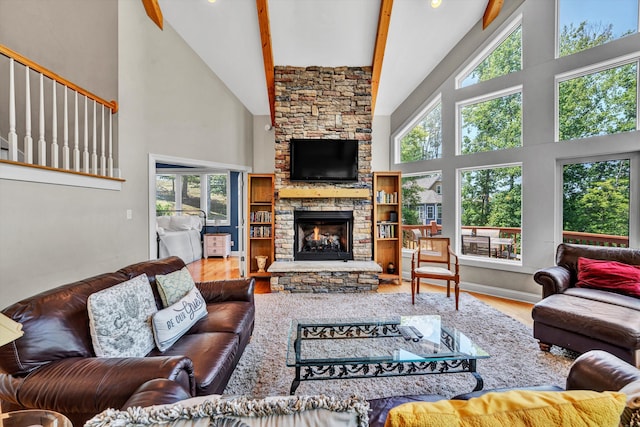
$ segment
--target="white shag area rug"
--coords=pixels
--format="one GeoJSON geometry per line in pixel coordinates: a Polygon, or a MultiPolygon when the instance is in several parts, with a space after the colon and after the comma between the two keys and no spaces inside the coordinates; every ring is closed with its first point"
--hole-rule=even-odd
{"type": "MultiPolygon", "coordinates": [[[[550,384],[564,387],[566,376],[575,354],[558,350],[547,353],[540,351],[537,342],[533,337],[531,328],[489,306],[466,293],[460,294],[460,310],[456,312],[453,299],[441,294],[422,293],[416,296],[416,305],[411,305],[411,295],[404,293],[351,293],[345,294],[274,293],[256,295],[256,322],[252,339],[243,354],[225,390],[225,394],[257,396],[288,395],[295,369],[286,366],[287,343],[290,320],[304,318],[338,318],[437,314],[441,316],[444,324],[453,325],[491,355],[488,359],[477,360],[477,369],[484,381],[484,389],[550,384]]],[[[449,397],[472,390],[477,382],[470,373],[409,376],[386,378],[316,381],[302,381],[296,392],[297,395],[323,394],[344,398],[356,394],[367,399],[406,394],[437,394],[449,397]]]]}

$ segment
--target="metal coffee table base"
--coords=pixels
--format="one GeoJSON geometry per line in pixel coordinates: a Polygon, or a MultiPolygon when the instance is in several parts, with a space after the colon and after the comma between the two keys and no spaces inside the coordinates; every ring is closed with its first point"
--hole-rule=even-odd
{"type": "Polygon", "coordinates": [[[336,365],[332,364],[306,364],[295,367],[295,378],[292,382],[289,394],[293,395],[302,381],[348,379],[406,376],[415,375],[471,373],[476,380],[476,385],[473,391],[483,390],[483,379],[476,370],[476,360],[462,359],[464,360],[451,360],[420,362],[392,363],[357,363],[336,365]]]}

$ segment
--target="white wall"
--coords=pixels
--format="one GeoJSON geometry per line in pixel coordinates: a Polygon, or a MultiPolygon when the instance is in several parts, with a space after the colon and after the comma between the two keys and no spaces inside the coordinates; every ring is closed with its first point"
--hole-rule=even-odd
{"type": "Polygon", "coordinates": [[[27,55],[38,54],[35,60],[57,71],[50,63],[64,64],[73,71],[71,77],[105,99],[116,99],[120,105],[119,120],[120,168],[125,181],[121,191],[109,191],[4,180],[0,180],[0,286],[3,306],[43,290],[92,275],[115,270],[131,263],[148,259],[149,232],[148,215],[148,154],[153,153],[223,163],[252,166],[253,117],[246,109],[188,47],[166,22],[163,32],[147,17],[140,1],[90,2],[83,0],[58,0],[51,2],[36,0],[1,0],[0,5],[0,40],[9,47],[27,55]],[[98,49],[105,54],[86,62],[85,54],[98,49]],[[65,24],[64,16],[71,16],[82,25],[65,24]],[[127,221],[125,212],[133,210],[133,218],[127,221]],[[105,84],[104,74],[111,76],[105,84]],[[102,46],[110,40],[109,49],[102,46]]]}
{"type": "Polygon", "coordinates": [[[254,116],[253,124],[253,133],[254,137],[253,146],[253,168],[252,172],[257,173],[273,173],[275,169],[275,130],[271,125],[271,120],[270,116],[254,116]]]}
{"type": "Polygon", "coordinates": [[[371,167],[372,171],[385,171],[390,170],[390,152],[389,148],[390,128],[390,116],[374,116],[372,122],[372,139],[371,154],[372,158],[371,163],[371,167]]]}

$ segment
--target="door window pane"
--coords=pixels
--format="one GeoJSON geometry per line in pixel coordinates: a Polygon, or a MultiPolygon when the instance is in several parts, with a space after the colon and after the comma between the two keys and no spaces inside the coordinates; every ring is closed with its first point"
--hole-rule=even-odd
{"type": "Polygon", "coordinates": [[[223,173],[219,174],[211,174],[207,175],[209,189],[208,208],[207,217],[209,220],[216,221],[219,223],[228,221],[228,177],[227,173],[223,173]]]}
{"type": "Polygon", "coordinates": [[[165,210],[175,210],[176,180],[176,175],[166,174],[158,174],[156,177],[156,210],[160,211],[165,210]]]}

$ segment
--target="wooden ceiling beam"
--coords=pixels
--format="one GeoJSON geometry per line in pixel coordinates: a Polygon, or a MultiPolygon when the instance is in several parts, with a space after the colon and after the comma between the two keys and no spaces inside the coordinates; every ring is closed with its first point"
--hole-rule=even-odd
{"type": "Polygon", "coordinates": [[[261,41],[266,84],[268,94],[272,126],[275,125],[275,100],[274,65],[270,29],[270,23],[268,11],[268,0],[256,0],[257,11],[261,41]]]}
{"type": "Polygon", "coordinates": [[[142,0],[143,5],[147,14],[152,21],[162,30],[163,28],[163,15],[161,9],[159,5],[158,0],[142,0]]]}
{"type": "Polygon", "coordinates": [[[499,14],[503,5],[504,0],[489,0],[483,16],[483,29],[486,29],[489,25],[499,14]]]}
{"type": "Polygon", "coordinates": [[[385,50],[389,27],[393,3],[393,0],[382,0],[381,2],[378,25],[373,56],[371,90],[371,114],[374,114],[377,96],[385,50]]]}

